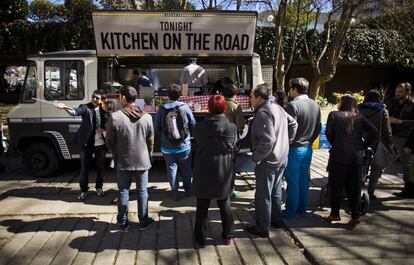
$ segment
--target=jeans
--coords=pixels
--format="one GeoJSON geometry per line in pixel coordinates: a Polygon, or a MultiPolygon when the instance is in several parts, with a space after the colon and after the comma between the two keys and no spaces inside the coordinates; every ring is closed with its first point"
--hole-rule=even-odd
{"type": "Polygon", "coordinates": [[[285,176],[287,184],[287,197],[286,208],[283,212],[283,218],[294,219],[297,213],[302,214],[306,213],[308,197],[309,185],[310,177],[309,172],[312,156],[313,151],[311,146],[306,147],[291,147],[289,151],[288,162],[285,173],[285,176]]]}
{"type": "Polygon", "coordinates": [[[117,220],[119,224],[124,224],[128,223],[128,214],[129,192],[132,180],[135,176],[136,180],[136,185],[138,204],[138,217],[140,222],[144,221],[145,222],[148,217],[148,194],[147,190],[148,180],[148,170],[140,171],[125,171],[117,169],[117,183],[119,192],[118,201],[118,211],[117,220]]]}
{"type": "MultiPolygon", "coordinates": [[[[195,223],[195,235],[196,241],[200,244],[204,245],[207,232],[207,223],[206,225],[208,215],[208,211],[210,203],[210,199],[197,198],[197,203],[195,223]]],[[[220,210],[222,229],[223,227],[222,238],[227,239],[233,238],[234,225],[234,221],[232,213],[231,214],[230,198],[226,198],[228,199],[217,200],[217,203],[220,210]]]]}
{"type": "Polygon", "coordinates": [[[271,223],[276,223],[280,220],[281,216],[282,182],[282,178],[285,167],[285,165],[278,168],[270,167],[263,162],[255,167],[256,188],[255,197],[255,205],[256,229],[260,232],[268,232],[270,228],[271,223]]]}
{"type": "Polygon", "coordinates": [[[89,176],[89,171],[92,165],[92,157],[95,153],[95,166],[97,170],[96,184],[94,188],[102,188],[103,184],[103,173],[104,173],[106,149],[105,144],[100,146],[81,146],[80,155],[81,167],[80,174],[80,178],[79,182],[81,191],[83,192],[87,192],[89,188],[88,186],[89,182],[88,178],[89,176]]]}
{"type": "Polygon", "coordinates": [[[184,188],[186,194],[191,194],[191,177],[192,173],[191,164],[191,150],[187,150],[187,151],[179,153],[163,154],[165,159],[167,172],[169,181],[173,193],[175,196],[178,192],[179,183],[179,179],[177,176],[178,167],[179,168],[182,176],[184,188]]]}
{"type": "Polygon", "coordinates": [[[355,165],[349,165],[343,164],[333,163],[330,168],[329,173],[329,180],[331,191],[330,190],[331,206],[331,216],[339,217],[341,201],[344,187],[345,186],[347,196],[352,218],[359,218],[359,209],[361,189],[362,184],[361,181],[361,166],[355,165]]]}

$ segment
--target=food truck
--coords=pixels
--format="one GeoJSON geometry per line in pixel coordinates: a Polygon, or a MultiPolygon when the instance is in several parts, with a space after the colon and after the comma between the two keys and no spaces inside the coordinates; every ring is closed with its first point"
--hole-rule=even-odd
{"type": "MultiPolygon", "coordinates": [[[[62,160],[79,159],[80,147],[73,142],[73,138],[81,124],[81,117],[73,117],[55,107],[55,103],[62,102],[73,108],[90,101],[93,91],[98,90],[105,90],[110,98],[114,96],[122,85],[135,86],[137,80],[134,72],[143,73],[151,79],[151,86],[140,86],[140,97],[136,103],[154,116],[159,105],[166,100],[166,89],[171,84],[182,85],[184,94],[179,100],[187,103],[193,109],[196,119],[200,120],[206,115],[208,98],[223,77],[229,77],[239,89],[238,100],[247,116],[251,115],[249,96],[250,89],[263,82],[259,56],[253,53],[257,12],[201,12],[197,11],[181,12],[104,11],[93,11],[93,20],[96,44],[96,50],[82,50],[53,52],[35,55],[28,57],[23,91],[18,105],[8,115],[10,138],[10,149],[23,153],[23,162],[27,171],[34,176],[43,177],[51,176],[57,171],[62,160]],[[207,82],[199,89],[198,95],[194,95],[188,85],[180,82],[180,77],[189,57],[196,57],[198,65],[204,67],[207,82]]],[[[158,138],[153,156],[160,156],[158,138]]]]}

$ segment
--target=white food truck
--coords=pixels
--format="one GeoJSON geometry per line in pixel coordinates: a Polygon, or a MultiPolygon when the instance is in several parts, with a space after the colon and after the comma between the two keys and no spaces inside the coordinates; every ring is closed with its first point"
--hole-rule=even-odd
{"type": "MultiPolygon", "coordinates": [[[[8,115],[10,142],[10,148],[15,151],[22,152],[25,167],[30,174],[40,177],[52,176],[58,169],[61,161],[67,159],[78,159],[80,147],[73,143],[73,138],[81,123],[81,117],[71,117],[66,112],[56,108],[53,103],[62,102],[69,106],[74,107],[90,101],[93,91],[102,89],[113,95],[120,85],[135,85],[136,81],[133,71],[143,72],[152,79],[152,88],[142,87],[139,104],[144,104],[144,98],[157,97],[164,100],[166,88],[173,83],[180,84],[180,75],[186,65],[188,57],[197,57],[197,63],[206,70],[208,82],[201,90],[204,94],[196,96],[187,95],[179,99],[193,106],[197,106],[196,119],[200,120],[205,116],[208,97],[217,82],[224,77],[229,77],[241,89],[238,98],[247,116],[251,114],[248,95],[251,88],[262,82],[260,59],[253,51],[257,12],[152,12],[130,11],[94,11],[93,17],[96,45],[96,50],[80,50],[45,53],[28,57],[24,85],[19,104],[8,115]]],[[[160,156],[158,151],[153,155],[160,156]]],[[[158,144],[156,139],[156,152],[158,144]]]]}

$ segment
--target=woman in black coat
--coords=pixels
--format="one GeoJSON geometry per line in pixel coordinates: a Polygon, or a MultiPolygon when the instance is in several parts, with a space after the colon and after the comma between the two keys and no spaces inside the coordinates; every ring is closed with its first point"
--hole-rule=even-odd
{"type": "Polygon", "coordinates": [[[228,245],[232,243],[234,222],[230,205],[230,198],[234,186],[233,171],[233,152],[237,136],[237,128],[235,124],[230,123],[224,114],[226,107],[226,103],[225,98],[221,95],[212,95],[208,101],[209,115],[201,122],[196,124],[194,131],[194,138],[197,147],[194,160],[193,179],[193,192],[197,199],[197,203],[195,227],[195,239],[200,246],[205,246],[206,226],[209,205],[211,199],[216,199],[220,210],[223,230],[222,235],[224,243],[228,245]]]}
{"type": "Polygon", "coordinates": [[[363,160],[363,150],[370,146],[373,142],[378,140],[378,131],[368,120],[358,113],[358,110],[356,98],[351,95],[345,95],[340,99],[339,111],[334,111],[329,114],[327,124],[326,135],[331,145],[330,155],[328,165],[329,177],[331,193],[331,215],[322,218],[329,222],[341,220],[339,213],[342,193],[344,186],[347,194],[352,218],[349,223],[353,225],[360,223],[359,214],[359,210],[361,187],[361,176],[363,160]]]}

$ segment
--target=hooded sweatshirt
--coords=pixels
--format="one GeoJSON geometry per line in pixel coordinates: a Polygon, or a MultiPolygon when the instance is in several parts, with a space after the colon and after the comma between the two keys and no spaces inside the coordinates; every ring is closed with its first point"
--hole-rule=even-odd
{"type": "Polygon", "coordinates": [[[154,136],[153,123],[151,115],[141,111],[138,107],[133,104],[128,104],[121,109],[111,114],[107,126],[107,130],[106,143],[109,150],[113,153],[114,159],[117,169],[122,170],[134,171],[143,170],[148,170],[151,166],[150,158],[153,150],[154,136]]]}

